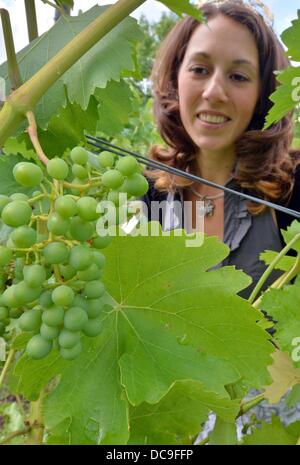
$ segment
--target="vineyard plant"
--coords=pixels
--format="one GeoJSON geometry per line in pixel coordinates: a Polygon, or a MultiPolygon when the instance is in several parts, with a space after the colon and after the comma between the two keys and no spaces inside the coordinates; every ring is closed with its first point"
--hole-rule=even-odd
{"type": "MultiPolygon", "coordinates": [[[[61,444],[65,445],[166,444],[184,445],[225,444],[250,445],[263,444],[300,445],[300,421],[286,422],[278,414],[264,420],[257,416],[257,406],[272,407],[280,402],[291,408],[300,404],[300,225],[296,219],[283,234],[286,245],[280,253],[268,250],[260,256],[268,266],[249,298],[245,300],[237,294],[251,283],[251,277],[233,267],[212,268],[228,256],[229,248],[215,237],[205,236],[201,247],[186,247],[186,232],[150,235],[154,222],[143,226],[150,234],[128,233],[121,228],[123,215],[133,213],[120,194],[125,194],[130,201],[140,198],[149,189],[141,166],[132,155],[122,158],[105,151],[93,150],[85,138],[86,133],[146,154],[152,144],[161,142],[151,118],[151,96],[142,90],[143,72],[141,46],[149,41],[141,26],[130,14],[146,0],[119,0],[114,5],[96,6],[77,16],[69,16],[72,0],[51,2],[60,17],[47,32],[38,37],[35,3],[43,0],[25,0],[30,42],[16,54],[8,10],[0,10],[8,61],[0,65],[0,79],[6,92],[0,110],[0,444],[61,444]],[[261,289],[273,269],[282,270],[281,276],[262,294],[261,289]],[[111,216],[98,208],[106,199],[116,205],[115,215],[111,216]],[[214,427],[205,435],[199,436],[210,414],[215,416],[214,427]],[[116,235],[105,235],[107,221],[115,227],[116,235]]],[[[300,68],[294,66],[278,74],[279,87],[271,97],[274,104],[267,118],[265,130],[296,106],[299,99],[300,68]]],[[[300,13],[281,37],[294,64],[300,60],[300,13]]],[[[172,12],[170,21],[187,14],[203,20],[198,10],[187,0],[160,0],[172,12]]],[[[299,131],[295,115],[296,142],[299,131]]]]}

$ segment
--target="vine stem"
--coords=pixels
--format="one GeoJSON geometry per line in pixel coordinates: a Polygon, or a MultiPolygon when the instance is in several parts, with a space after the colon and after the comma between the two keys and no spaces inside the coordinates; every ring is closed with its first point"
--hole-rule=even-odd
{"type": "MultiPolygon", "coordinates": [[[[270,287],[270,288],[275,289],[280,289],[286,284],[292,280],[299,272],[300,268],[300,256],[298,256],[293,267],[287,272],[286,272],[275,281],[270,287]]],[[[259,308],[260,305],[262,300],[262,296],[261,296],[253,303],[253,307],[258,308],[259,308]]]]}
{"type": "Polygon", "coordinates": [[[17,89],[18,87],[22,85],[22,80],[17,62],[14,43],[11,25],[9,13],[6,9],[1,8],[0,11],[1,20],[3,32],[6,51],[9,79],[13,90],[17,89]]]}
{"type": "Polygon", "coordinates": [[[29,425],[24,428],[13,432],[8,435],[2,440],[0,441],[0,445],[3,445],[8,443],[13,439],[18,436],[25,435],[29,433],[31,429],[31,426],[29,425]]]}
{"type": "Polygon", "coordinates": [[[33,41],[34,39],[38,37],[38,31],[36,13],[35,4],[35,0],[24,0],[25,4],[26,18],[27,22],[27,26],[29,42],[33,41]]]}
{"type": "Polygon", "coordinates": [[[30,431],[30,436],[27,444],[38,445],[43,443],[44,426],[43,422],[42,413],[42,404],[44,396],[44,391],[42,391],[38,400],[30,403],[30,409],[29,419],[30,431]]]}
{"type": "Polygon", "coordinates": [[[29,125],[27,129],[28,134],[36,152],[39,159],[40,159],[46,166],[49,161],[48,157],[45,154],[41,146],[38,138],[36,121],[35,118],[34,114],[32,111],[28,111],[26,114],[29,125]]]}
{"type": "Polygon", "coordinates": [[[263,285],[277,264],[287,253],[300,238],[300,232],[293,237],[293,238],[280,252],[274,259],[265,271],[259,280],[251,294],[248,300],[252,305],[254,302],[263,285]]]}
{"type": "Polygon", "coordinates": [[[7,99],[0,113],[0,148],[4,144],[7,139],[16,130],[28,111],[31,111],[40,99],[47,91],[60,77],[101,39],[138,7],[143,4],[146,0],[120,0],[108,8],[96,19],[82,31],[73,38],[70,42],[42,67],[39,71],[20,87],[13,92],[7,99]]]}
{"type": "Polygon", "coordinates": [[[9,368],[11,363],[13,360],[15,354],[15,350],[13,349],[12,348],[9,352],[8,356],[3,367],[2,371],[0,375],[0,388],[4,380],[9,368]]]}

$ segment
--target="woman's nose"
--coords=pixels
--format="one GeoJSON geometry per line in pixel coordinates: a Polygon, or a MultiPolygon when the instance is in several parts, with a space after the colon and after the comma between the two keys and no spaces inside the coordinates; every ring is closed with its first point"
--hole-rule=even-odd
{"type": "Polygon", "coordinates": [[[203,98],[207,100],[214,101],[220,101],[224,102],[228,101],[228,99],[226,87],[226,83],[224,82],[224,78],[219,75],[214,74],[208,79],[206,81],[204,85],[204,89],[202,95],[203,98]]]}

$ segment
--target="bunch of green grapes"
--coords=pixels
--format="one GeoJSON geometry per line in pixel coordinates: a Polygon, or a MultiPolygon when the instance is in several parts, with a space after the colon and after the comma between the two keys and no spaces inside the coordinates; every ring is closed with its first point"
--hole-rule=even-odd
{"type": "Polygon", "coordinates": [[[26,162],[17,163],[13,171],[14,178],[20,185],[32,188],[39,186],[40,190],[36,191],[30,196],[18,192],[10,196],[0,195],[0,210],[2,222],[11,228],[7,241],[0,246],[0,336],[4,334],[11,318],[17,318],[20,330],[28,333],[30,337],[26,349],[28,355],[37,360],[48,355],[52,349],[58,349],[62,357],[68,360],[78,357],[82,349],[81,341],[83,335],[90,337],[97,336],[101,332],[103,319],[112,308],[105,303],[105,288],[101,280],[106,259],[100,250],[110,244],[112,237],[97,235],[96,225],[100,215],[97,210],[99,200],[110,200],[120,209],[119,194],[126,193],[129,198],[142,196],[147,190],[148,185],[135,158],[129,156],[118,158],[108,152],[102,152],[96,159],[99,166],[89,163],[89,152],[81,147],[75,147],[66,161],[59,158],[52,159],[48,162],[45,173],[37,164],[26,162]]]}

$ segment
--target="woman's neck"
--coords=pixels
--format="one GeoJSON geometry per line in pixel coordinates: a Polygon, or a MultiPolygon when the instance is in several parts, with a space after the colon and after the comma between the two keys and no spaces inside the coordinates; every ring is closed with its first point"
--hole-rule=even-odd
{"type": "MultiPolygon", "coordinates": [[[[236,158],[235,154],[231,153],[222,153],[224,154],[216,153],[204,153],[199,154],[196,160],[196,174],[203,178],[207,180],[221,185],[225,185],[232,176],[232,172],[234,169],[236,158]]],[[[221,191],[216,188],[205,185],[197,184],[197,190],[200,194],[203,193],[209,195],[213,195],[221,191]]]]}

